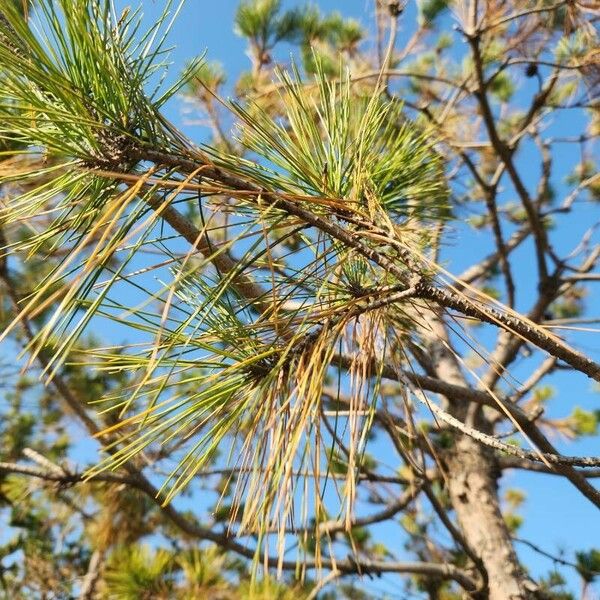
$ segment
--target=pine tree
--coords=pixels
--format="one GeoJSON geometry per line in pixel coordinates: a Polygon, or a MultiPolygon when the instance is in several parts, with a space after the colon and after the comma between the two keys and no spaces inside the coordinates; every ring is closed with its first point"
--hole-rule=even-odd
{"type": "Polygon", "coordinates": [[[552,387],[551,376],[563,371],[570,381],[600,381],[600,368],[580,331],[596,321],[590,296],[600,252],[594,227],[564,229],[600,198],[595,153],[600,127],[597,10],[586,2],[529,3],[424,1],[411,8],[398,1],[374,0],[375,26],[312,6],[287,8],[278,0],[241,0],[232,27],[248,43],[249,70],[232,83],[220,63],[194,57],[170,86],[162,84],[169,64],[169,32],[182,5],[165,0],[162,15],[146,30],[140,9],[117,11],[111,0],[0,0],[0,288],[4,381],[0,465],[0,506],[11,535],[0,541],[0,583],[6,598],[312,598],[373,598],[381,581],[401,581],[407,594],[430,599],[570,598],[564,573],[577,573],[587,598],[600,572],[600,551],[590,547],[566,556],[519,536],[525,491],[498,487],[508,469],[552,474],[574,486],[583,501],[599,507],[598,456],[566,455],[550,438],[596,436],[600,415],[552,387]],[[183,100],[208,123],[208,138],[193,141],[164,117],[165,104],[183,100]],[[516,554],[522,545],[554,561],[547,576],[537,577],[516,554]],[[483,238],[491,253],[465,252],[474,261],[460,273],[448,246],[472,244],[483,238]],[[578,129],[567,136],[553,132],[551,122],[569,110],[578,129]],[[578,147],[575,167],[560,164],[559,143],[578,147]]]}

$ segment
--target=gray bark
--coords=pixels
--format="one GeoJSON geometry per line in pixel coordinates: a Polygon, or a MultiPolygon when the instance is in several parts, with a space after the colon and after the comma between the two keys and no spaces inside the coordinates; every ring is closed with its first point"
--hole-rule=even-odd
{"type": "Polygon", "coordinates": [[[501,514],[497,489],[497,477],[498,471],[495,459],[488,450],[469,437],[463,436],[458,439],[447,460],[448,476],[448,490],[461,532],[482,561],[488,574],[489,600],[524,600],[534,597],[535,585],[526,576],[519,564],[508,529],[501,514]]]}
{"type": "MultiPolygon", "coordinates": [[[[486,448],[470,437],[457,433],[454,445],[444,458],[447,471],[448,491],[456,516],[456,521],[464,538],[471,549],[481,560],[488,576],[488,590],[482,595],[490,600],[527,600],[535,597],[536,586],[525,574],[518,560],[509,531],[501,512],[498,491],[498,479],[501,472],[491,450],[486,448]]],[[[437,377],[448,383],[469,387],[455,355],[449,350],[450,344],[442,321],[438,316],[428,319],[431,329],[425,333],[430,358],[437,377]]],[[[445,408],[455,417],[485,432],[489,427],[480,407],[467,402],[445,399],[445,408]]]]}

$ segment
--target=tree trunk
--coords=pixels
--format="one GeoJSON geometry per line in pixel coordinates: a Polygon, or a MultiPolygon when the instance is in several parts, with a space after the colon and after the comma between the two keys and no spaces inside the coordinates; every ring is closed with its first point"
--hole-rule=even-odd
{"type": "Polygon", "coordinates": [[[446,461],[448,472],[448,491],[462,533],[472,549],[481,559],[488,574],[489,600],[524,600],[534,597],[535,585],[527,577],[520,566],[506,525],[500,511],[497,484],[498,470],[495,459],[488,450],[471,438],[462,435],[457,441],[446,461]]]}
{"type": "MultiPolygon", "coordinates": [[[[488,600],[527,600],[535,597],[536,585],[526,575],[520,565],[506,524],[501,513],[498,492],[498,480],[500,473],[496,459],[490,450],[466,435],[456,434],[454,447],[444,456],[447,471],[448,491],[461,533],[475,555],[481,559],[488,578],[488,600]]],[[[455,355],[452,351],[445,327],[438,314],[429,319],[430,329],[425,333],[431,366],[439,379],[458,385],[469,386],[455,355]]],[[[473,425],[484,432],[489,428],[489,424],[482,413],[481,407],[446,399],[445,409],[458,419],[473,425]]]]}

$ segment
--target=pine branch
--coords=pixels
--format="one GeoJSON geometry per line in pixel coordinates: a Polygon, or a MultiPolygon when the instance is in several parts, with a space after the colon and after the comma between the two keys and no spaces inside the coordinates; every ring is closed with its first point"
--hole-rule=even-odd
{"type": "MultiPolygon", "coordinates": [[[[393,261],[383,254],[362,242],[357,234],[348,231],[336,224],[304,208],[297,203],[286,199],[273,192],[261,189],[250,183],[230,175],[202,160],[183,158],[151,150],[141,150],[135,157],[140,160],[144,159],[168,166],[177,167],[188,172],[194,172],[205,166],[204,177],[219,182],[233,190],[244,193],[248,198],[259,197],[267,204],[294,216],[328,234],[397,277],[402,282],[409,286],[406,273],[393,261]]],[[[514,313],[506,314],[495,309],[475,302],[451,290],[420,282],[416,296],[432,301],[446,308],[452,308],[467,316],[474,317],[481,321],[500,327],[530,342],[595,380],[600,382],[600,365],[579,352],[571,348],[554,336],[547,334],[530,321],[514,313]]],[[[345,215],[338,215],[343,219],[345,215]]]]}

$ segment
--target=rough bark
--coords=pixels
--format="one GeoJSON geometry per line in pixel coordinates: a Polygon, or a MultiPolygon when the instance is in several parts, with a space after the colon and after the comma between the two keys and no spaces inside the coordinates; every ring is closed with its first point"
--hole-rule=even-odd
{"type": "Polygon", "coordinates": [[[457,441],[447,460],[448,476],[448,491],[463,536],[481,559],[488,574],[489,600],[524,600],[534,597],[535,585],[527,578],[519,564],[509,533],[500,511],[497,484],[498,469],[494,458],[488,450],[469,437],[462,436],[457,441]]]}
{"type": "MultiPolygon", "coordinates": [[[[471,549],[481,560],[488,576],[488,591],[482,595],[490,600],[525,600],[535,597],[536,586],[526,575],[521,567],[515,552],[509,531],[501,512],[498,491],[498,481],[501,471],[492,452],[471,438],[457,433],[453,447],[444,458],[447,471],[448,491],[460,531],[471,549]]],[[[450,343],[441,318],[435,316],[429,320],[430,330],[425,333],[430,358],[437,377],[451,384],[468,386],[456,357],[450,350],[450,343]]],[[[454,399],[446,399],[447,410],[454,416],[485,431],[489,428],[480,406],[454,399]]]]}

